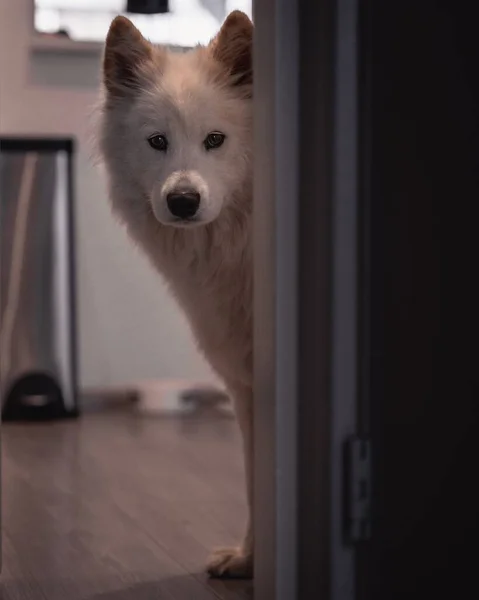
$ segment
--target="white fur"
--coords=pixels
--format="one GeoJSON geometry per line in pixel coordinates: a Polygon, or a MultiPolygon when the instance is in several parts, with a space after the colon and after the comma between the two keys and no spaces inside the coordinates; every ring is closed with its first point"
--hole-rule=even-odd
{"type": "MultiPolygon", "coordinates": [[[[123,54],[144,52],[147,57],[138,67],[138,79],[141,83],[133,92],[125,89],[125,94],[108,92],[108,72],[105,77],[107,83],[99,134],[101,152],[108,174],[111,201],[114,211],[125,225],[134,241],[141,246],[158,272],[165,278],[188,318],[199,347],[232,394],[244,439],[250,509],[253,501],[252,468],[253,441],[252,426],[252,244],[251,240],[252,164],[252,103],[248,95],[225,77],[225,68],[213,55],[214,44],[227,44],[230,36],[212,42],[211,48],[199,48],[191,52],[176,54],[144,46],[137,51],[136,44],[145,44],[137,32],[130,33],[123,19],[120,40],[108,41],[106,52],[114,53],[118,43],[123,54]],[[166,194],[182,185],[195,189],[201,196],[198,218],[194,224],[173,221],[166,202],[166,194]],[[210,131],[226,134],[224,145],[206,152],[203,143],[210,131]],[[166,153],[152,149],[147,140],[153,134],[166,135],[169,143],[166,153]]],[[[247,576],[252,575],[253,534],[251,520],[243,546],[238,549],[222,551],[213,558],[208,569],[212,575],[247,576]]],[[[237,25],[248,28],[247,17],[236,14],[236,20],[229,20],[234,44],[238,44],[237,25]]]]}

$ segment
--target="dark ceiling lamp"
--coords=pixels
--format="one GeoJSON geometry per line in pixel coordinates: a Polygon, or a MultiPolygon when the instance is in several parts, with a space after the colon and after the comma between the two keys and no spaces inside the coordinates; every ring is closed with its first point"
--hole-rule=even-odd
{"type": "Polygon", "coordinates": [[[169,12],[169,0],[127,0],[127,6],[126,10],[128,13],[145,14],[163,14],[169,12]]]}

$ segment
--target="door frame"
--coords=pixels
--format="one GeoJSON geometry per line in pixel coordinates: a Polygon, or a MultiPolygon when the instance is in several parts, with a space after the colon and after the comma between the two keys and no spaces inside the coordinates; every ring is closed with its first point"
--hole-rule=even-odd
{"type": "Polygon", "coordinates": [[[255,519],[256,536],[255,577],[256,596],[262,600],[297,600],[307,598],[353,600],[355,587],[354,548],[344,535],[345,484],[343,466],[346,442],[357,433],[357,128],[357,0],[256,0],[254,8],[255,130],[254,234],[255,244],[255,519]]]}

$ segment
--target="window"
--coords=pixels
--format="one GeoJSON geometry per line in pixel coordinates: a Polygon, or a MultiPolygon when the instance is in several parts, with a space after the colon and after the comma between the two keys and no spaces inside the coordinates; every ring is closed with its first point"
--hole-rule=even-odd
{"type": "Polygon", "coordinates": [[[252,9],[252,0],[169,0],[169,13],[154,15],[135,15],[126,13],[126,0],[35,0],[35,30],[42,34],[63,35],[77,41],[93,41],[104,42],[110,22],[117,14],[123,14],[129,17],[148,39],[155,43],[168,44],[176,46],[190,47],[199,43],[206,44],[214,36],[223,20],[230,11],[236,9],[242,10],[251,17],[252,9]]]}

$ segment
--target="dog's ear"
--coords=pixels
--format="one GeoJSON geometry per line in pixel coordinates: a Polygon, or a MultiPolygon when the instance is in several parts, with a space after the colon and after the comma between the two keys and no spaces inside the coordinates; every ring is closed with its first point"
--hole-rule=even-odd
{"type": "Polygon", "coordinates": [[[253,81],[253,24],[247,15],[241,11],[235,10],[229,14],[215,38],[211,41],[209,47],[215,59],[221,63],[226,69],[231,78],[233,85],[251,85],[253,81]]]}
{"type": "Polygon", "coordinates": [[[140,87],[141,68],[151,60],[152,54],[152,46],[142,35],[129,19],[119,15],[112,22],[107,36],[103,62],[103,81],[109,95],[116,97],[125,97],[133,94],[140,87]]]}

